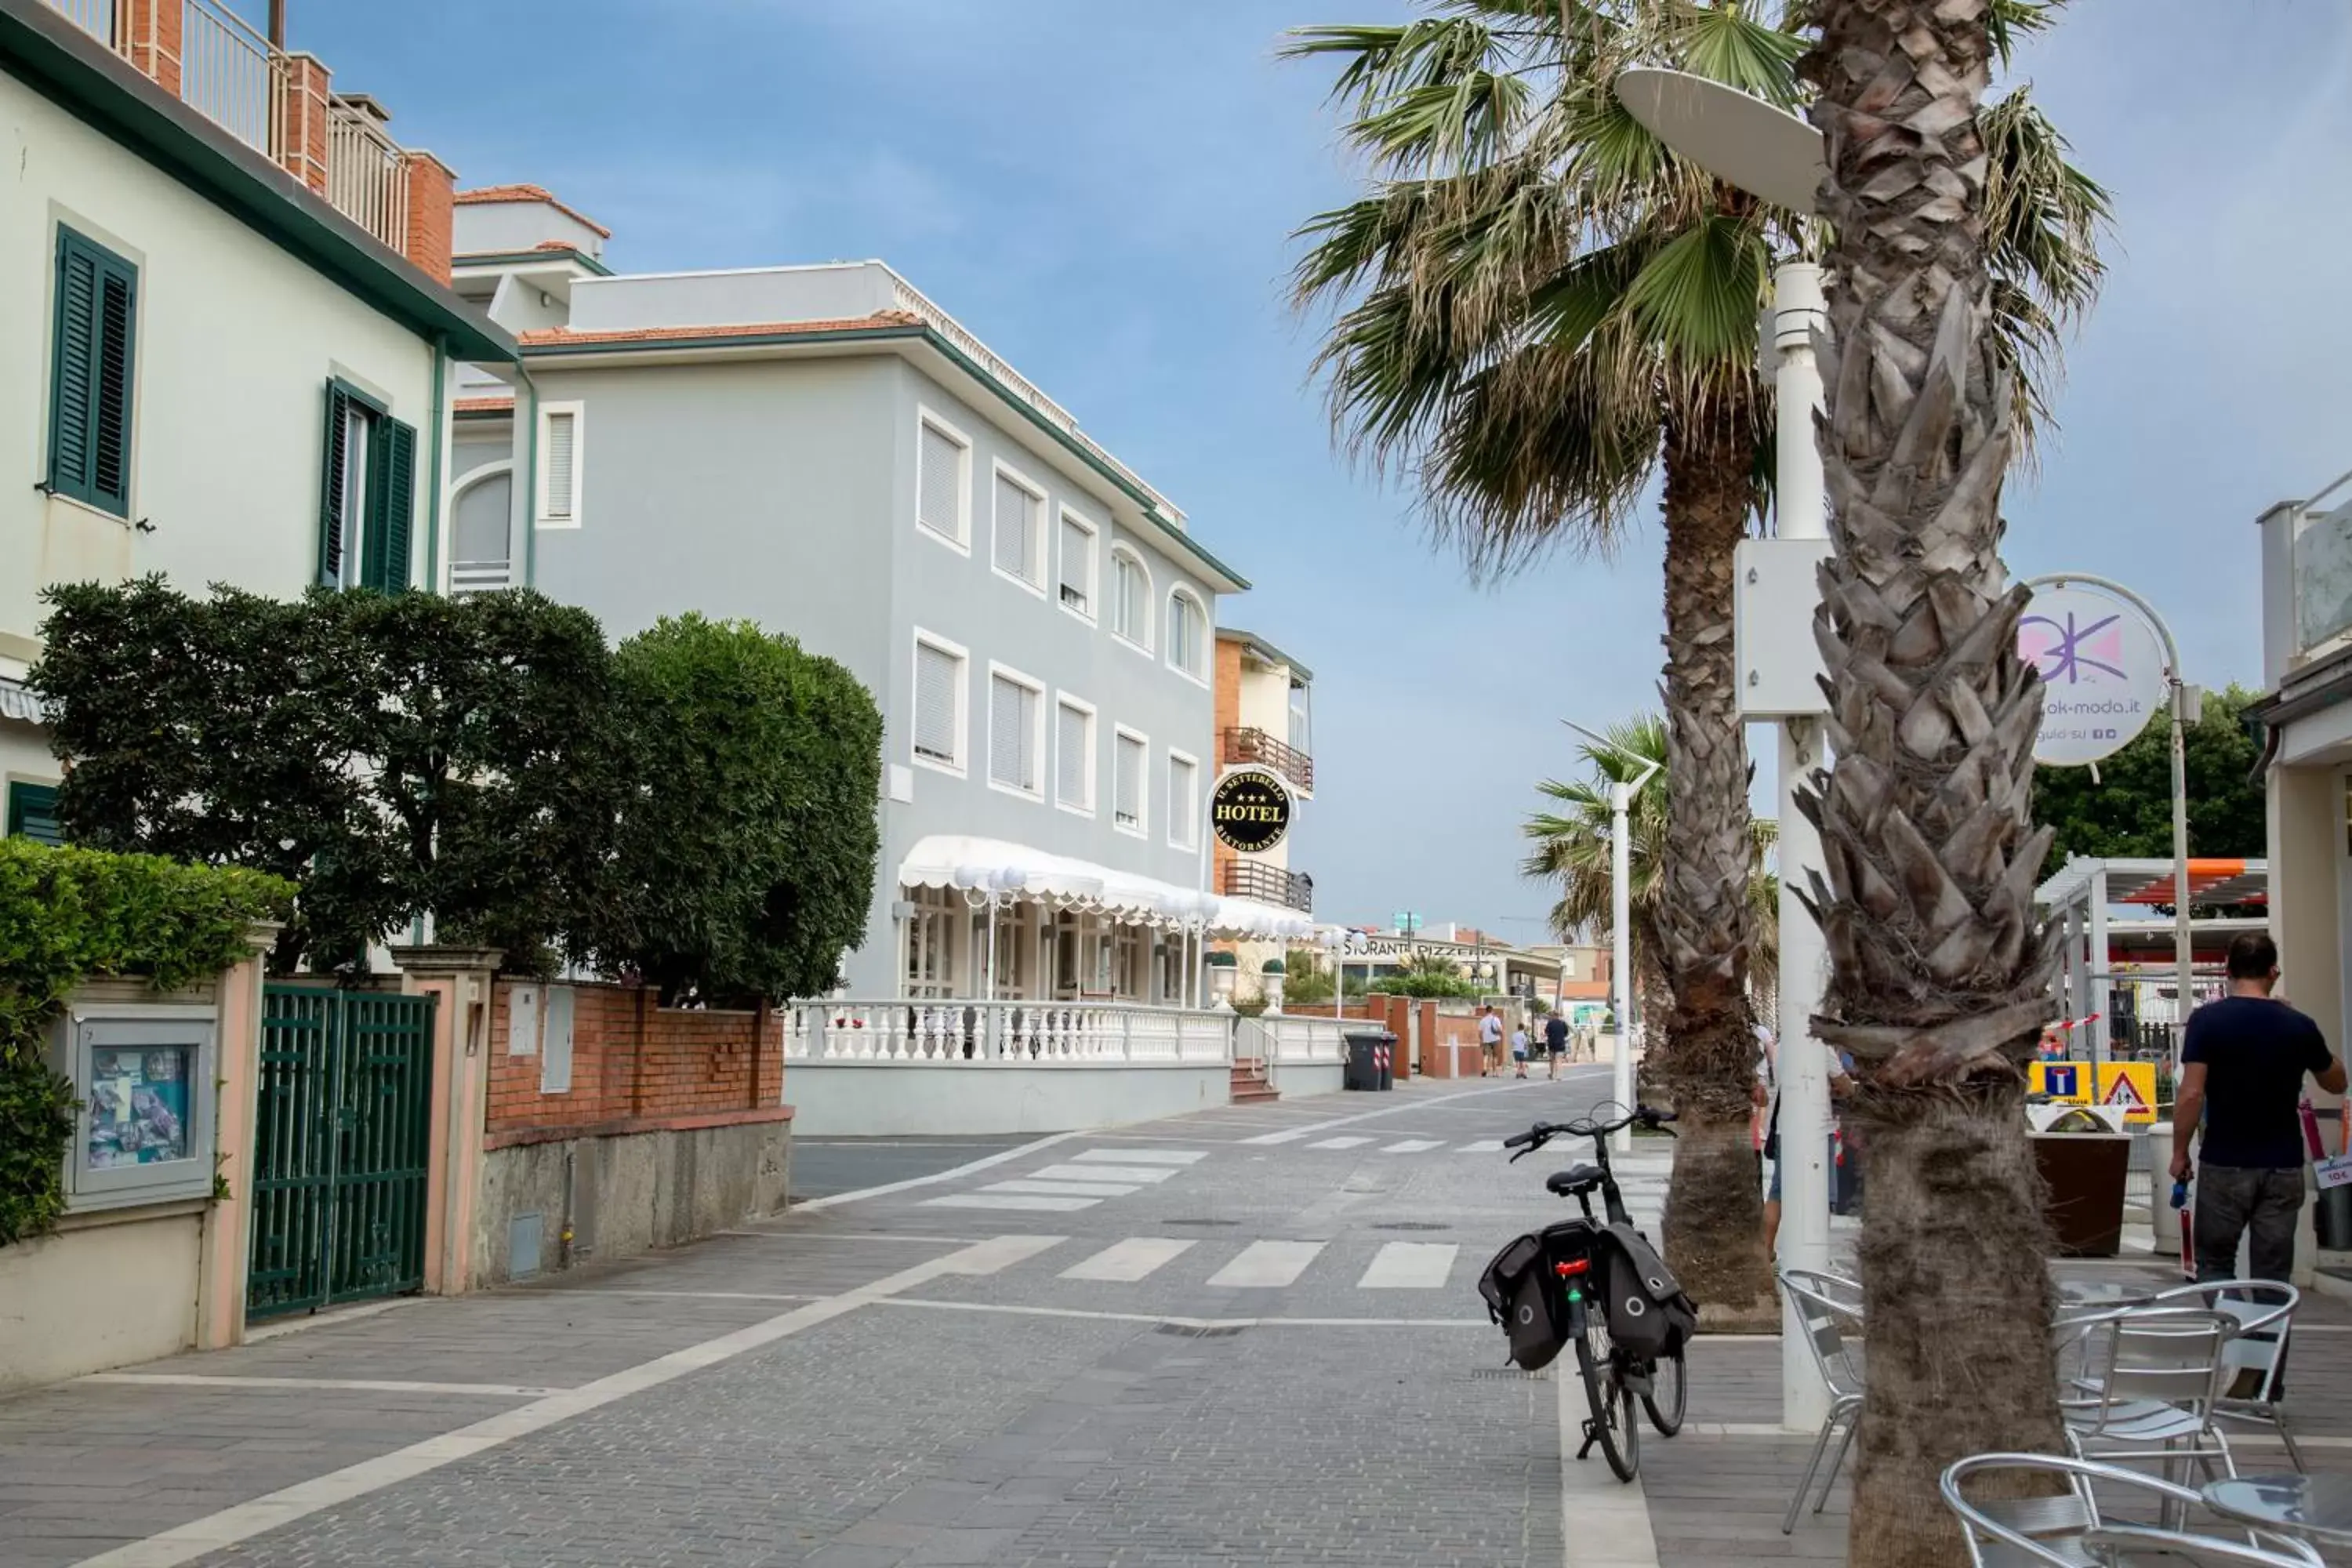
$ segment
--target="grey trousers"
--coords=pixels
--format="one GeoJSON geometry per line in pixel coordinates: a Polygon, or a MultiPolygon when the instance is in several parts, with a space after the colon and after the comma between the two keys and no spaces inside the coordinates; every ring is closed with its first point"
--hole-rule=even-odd
{"type": "Polygon", "coordinates": [[[2192,1231],[2199,1282],[2224,1281],[2237,1277],[2236,1255],[2242,1235],[2249,1237],[2249,1276],[2285,1283],[2291,1277],[2298,1215],[2305,1197],[2305,1173],[2300,1166],[2283,1170],[2221,1166],[2200,1163],[2192,1231]]]}

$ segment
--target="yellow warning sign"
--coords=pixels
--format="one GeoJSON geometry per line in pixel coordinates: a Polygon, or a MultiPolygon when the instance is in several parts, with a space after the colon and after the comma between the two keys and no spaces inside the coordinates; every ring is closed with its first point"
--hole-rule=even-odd
{"type": "Polygon", "coordinates": [[[2101,1104],[2125,1108],[2126,1123],[2152,1123],[2156,1118],[2156,1083],[2154,1064],[2140,1062],[2100,1063],[2097,1069],[2101,1104]]]}

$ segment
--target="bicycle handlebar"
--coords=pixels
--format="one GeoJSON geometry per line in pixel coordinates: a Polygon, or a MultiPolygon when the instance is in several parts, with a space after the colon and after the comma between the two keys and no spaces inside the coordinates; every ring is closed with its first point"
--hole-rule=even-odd
{"type": "Polygon", "coordinates": [[[1676,1113],[1639,1106],[1614,1121],[1601,1121],[1588,1116],[1568,1123],[1537,1123],[1527,1132],[1505,1140],[1504,1147],[1518,1151],[1512,1155],[1513,1162],[1545,1146],[1551,1139],[1562,1135],[1604,1138],[1629,1126],[1641,1125],[1653,1131],[1672,1131],[1665,1126],[1677,1119],[1676,1113]]]}

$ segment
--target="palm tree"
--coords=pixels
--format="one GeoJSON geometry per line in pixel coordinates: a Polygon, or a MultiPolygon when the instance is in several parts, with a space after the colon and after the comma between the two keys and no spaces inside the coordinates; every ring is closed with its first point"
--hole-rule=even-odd
{"type": "MultiPolygon", "coordinates": [[[[1301,306],[1339,305],[1322,354],[1336,426],[1373,464],[1412,473],[1432,527],[1483,573],[1512,571],[1555,543],[1603,552],[1617,544],[1653,475],[1664,476],[1666,752],[1673,773],[1654,941],[1673,996],[1657,1067],[1688,1129],[1677,1146],[1664,1239],[1670,1262],[1696,1295],[1740,1317],[1775,1314],[1746,1125],[1752,1041],[1748,982],[1756,939],[1746,888],[1748,773],[1732,658],[1733,550],[1762,507],[1771,437],[1768,400],[1754,363],[1757,313],[1774,262],[1817,243],[1806,223],[1723,185],[1670,153],[1622,109],[1610,86],[1627,64],[1668,63],[1794,107],[1799,36],[1759,19],[1751,0],[1431,0],[1434,14],[1400,26],[1313,27],[1296,36],[1286,53],[1342,59],[1333,94],[1350,114],[1346,134],[1374,166],[1370,195],[1307,222],[1295,290],[1301,306]]],[[[2018,155],[2002,168],[2038,182],[2012,192],[2013,227],[2024,242],[2006,250],[2002,306],[2018,363],[2042,368],[2060,328],[2095,289],[2104,195],[2064,167],[2063,143],[2023,97],[2010,110],[2018,155]]],[[[1999,0],[2037,13],[2044,0],[1999,0]]]]}
{"type": "Polygon", "coordinates": [[[1832,959],[1822,1035],[1855,1056],[1863,1084],[1849,1110],[1870,1142],[1873,1179],[1859,1259],[1870,1325],[1870,1371],[1848,1547],[1856,1568],[1957,1560],[1960,1544],[1937,1494],[1937,1474],[1957,1458],[1993,1448],[2054,1451],[2061,1436],[2049,1326],[2053,1295],[2021,1099],[2054,956],[2032,904],[2049,832],[2031,826],[2032,750],[2043,702],[2038,679],[2014,651],[2026,591],[2004,574],[2000,497],[2019,415],[2015,357],[2000,328],[2002,195],[1990,186],[1999,113],[1979,105],[2009,20],[1993,0],[1815,0],[1818,37],[1801,68],[1820,92],[1811,114],[1828,142],[1822,211],[1832,229],[1823,449],[1834,546],[1816,624],[1832,685],[1831,769],[1811,782],[1806,810],[1821,828],[1828,875],[1810,889],[1832,959]]]}
{"type": "MultiPolygon", "coordinates": [[[[1586,779],[1542,782],[1537,787],[1551,806],[1530,816],[1521,828],[1533,846],[1521,868],[1528,879],[1559,883],[1559,892],[1549,917],[1555,936],[1565,942],[1583,936],[1604,943],[1613,938],[1611,784],[1629,782],[1645,763],[1658,764],[1629,801],[1630,938],[1633,984],[1647,1014],[1663,1015],[1667,987],[1658,922],[1663,896],[1671,785],[1665,768],[1666,728],[1657,714],[1645,714],[1606,731],[1611,746],[1585,743],[1579,753],[1591,773],[1586,779]]],[[[1777,824],[1769,818],[1750,818],[1750,868],[1746,884],[1758,971],[1768,973],[1778,961],[1778,879],[1768,863],[1777,839],[1777,824]]]]}

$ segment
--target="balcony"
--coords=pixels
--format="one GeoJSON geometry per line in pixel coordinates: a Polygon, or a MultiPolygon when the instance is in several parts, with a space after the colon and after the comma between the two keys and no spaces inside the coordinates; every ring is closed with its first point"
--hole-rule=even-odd
{"type": "Polygon", "coordinates": [[[1310,876],[1263,862],[1235,859],[1222,863],[1219,891],[1227,897],[1244,898],[1311,914],[1314,886],[1310,876]]]}
{"type": "Polygon", "coordinates": [[[1231,727],[1222,731],[1221,764],[1255,763],[1272,768],[1299,791],[1311,794],[1314,787],[1314,765],[1312,758],[1258,729],[1247,727],[1231,727]]]}
{"type": "Polygon", "coordinates": [[[436,272],[446,267],[446,243],[433,258],[414,255],[409,200],[412,168],[418,160],[383,132],[384,110],[366,97],[331,92],[328,71],[313,58],[281,50],[218,0],[46,0],[54,9],[257,153],[301,180],[385,247],[436,272]]]}

